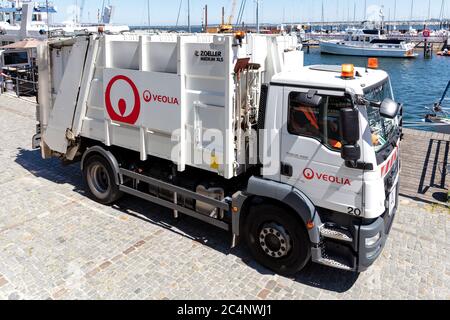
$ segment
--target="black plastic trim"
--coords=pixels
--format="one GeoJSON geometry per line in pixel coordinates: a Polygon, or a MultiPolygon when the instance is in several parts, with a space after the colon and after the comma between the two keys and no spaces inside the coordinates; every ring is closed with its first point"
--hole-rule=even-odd
{"type": "Polygon", "coordinates": [[[286,87],[300,88],[316,90],[333,91],[341,92],[345,92],[346,91],[344,88],[326,87],[314,86],[310,86],[282,83],[275,82],[271,82],[270,85],[273,86],[281,86],[283,87],[288,86],[286,87]]]}
{"type": "Polygon", "coordinates": [[[265,127],[266,110],[267,106],[267,102],[269,87],[266,83],[261,86],[261,92],[259,108],[258,121],[258,129],[262,131],[265,127]]]}
{"type": "Polygon", "coordinates": [[[373,171],[374,169],[374,167],[372,163],[370,163],[362,162],[358,161],[355,166],[353,163],[347,161],[346,163],[345,163],[348,168],[363,170],[368,171],[373,171]]]}

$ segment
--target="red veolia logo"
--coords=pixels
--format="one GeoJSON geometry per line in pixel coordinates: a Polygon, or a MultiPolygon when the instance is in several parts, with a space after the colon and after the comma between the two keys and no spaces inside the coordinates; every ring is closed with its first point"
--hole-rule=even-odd
{"type": "Polygon", "coordinates": [[[145,90],[143,94],[143,97],[144,101],[148,103],[149,101],[150,103],[152,99],[152,95],[150,91],[149,90],[145,90]]]}
{"type": "Polygon", "coordinates": [[[348,178],[340,177],[323,173],[320,173],[313,170],[309,168],[305,168],[303,172],[303,176],[304,176],[306,180],[313,180],[313,179],[332,184],[334,184],[346,186],[351,186],[351,180],[348,178]]]}
{"type": "Polygon", "coordinates": [[[303,173],[304,177],[308,180],[312,180],[314,178],[315,174],[313,170],[308,168],[304,169],[303,173]]]}
{"type": "Polygon", "coordinates": [[[106,108],[111,120],[129,124],[135,124],[139,118],[141,106],[140,97],[139,91],[133,81],[129,78],[123,75],[119,75],[112,78],[108,84],[106,90],[105,94],[105,98],[106,108]],[[117,108],[120,114],[117,113],[112,104],[111,97],[111,92],[114,86],[118,81],[123,81],[127,83],[130,87],[133,93],[134,99],[134,104],[132,108],[131,112],[127,112],[129,107],[125,99],[121,98],[118,102],[117,108]]]}

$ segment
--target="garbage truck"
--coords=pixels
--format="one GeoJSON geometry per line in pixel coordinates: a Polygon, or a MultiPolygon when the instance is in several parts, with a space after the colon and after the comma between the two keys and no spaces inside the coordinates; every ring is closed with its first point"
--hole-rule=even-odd
{"type": "Polygon", "coordinates": [[[402,136],[402,105],[395,101],[389,75],[378,69],[374,60],[362,68],[349,64],[338,66],[320,65],[304,66],[303,53],[295,36],[254,34],[238,32],[234,34],[179,34],[117,35],[97,34],[51,39],[39,48],[38,58],[40,83],[37,110],[37,132],[33,139],[33,146],[40,149],[44,159],[56,157],[66,164],[79,163],[88,194],[93,200],[106,205],[116,202],[125,194],[137,197],[164,207],[176,219],[188,215],[230,233],[231,247],[243,242],[257,262],[278,274],[291,275],[300,271],[310,262],[361,273],[374,263],[383,250],[398,207],[400,160],[400,144],[402,136]]]}

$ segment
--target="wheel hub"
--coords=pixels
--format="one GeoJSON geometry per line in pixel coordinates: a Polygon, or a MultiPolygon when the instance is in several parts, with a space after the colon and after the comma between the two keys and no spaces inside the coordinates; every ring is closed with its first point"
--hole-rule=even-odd
{"type": "Polygon", "coordinates": [[[291,241],[290,237],[288,233],[283,226],[273,223],[269,224],[265,224],[261,230],[259,239],[261,247],[266,254],[274,258],[280,258],[284,257],[288,255],[291,249],[291,241]]]}
{"type": "Polygon", "coordinates": [[[89,169],[87,179],[91,190],[97,198],[102,198],[106,196],[108,192],[110,186],[110,182],[108,174],[106,170],[103,165],[97,164],[93,164],[89,169]]]}

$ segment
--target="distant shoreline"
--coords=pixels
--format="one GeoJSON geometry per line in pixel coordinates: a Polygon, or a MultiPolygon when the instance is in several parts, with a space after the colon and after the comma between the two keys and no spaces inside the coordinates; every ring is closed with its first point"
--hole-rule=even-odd
{"type": "MultiPolygon", "coordinates": [[[[165,25],[163,26],[130,26],[130,30],[142,30],[157,29],[161,30],[182,31],[188,31],[188,26],[184,25],[176,26],[165,25]]],[[[398,31],[408,31],[410,27],[409,25],[398,25],[396,29],[398,31]]],[[[194,32],[198,32],[202,30],[203,26],[199,25],[192,25],[190,29],[194,32]]],[[[264,28],[268,27],[273,28],[278,26],[281,24],[261,24],[261,27],[264,28]]],[[[344,29],[352,25],[342,24],[337,26],[339,30],[343,31],[344,29]]],[[[439,30],[441,26],[435,25],[427,26],[428,29],[433,30],[439,30]]],[[[417,30],[423,30],[425,25],[413,25],[412,27],[417,30]]],[[[287,26],[296,25],[306,25],[301,23],[284,23],[283,25],[287,26]]],[[[244,26],[247,28],[256,28],[256,25],[252,24],[249,24],[244,26]]],[[[314,26],[312,30],[320,30],[320,26],[314,26]]],[[[210,27],[216,27],[220,25],[215,24],[211,24],[210,27]]],[[[325,25],[324,29],[327,30],[331,29],[325,25]]],[[[391,26],[390,30],[393,30],[391,26]]]]}

